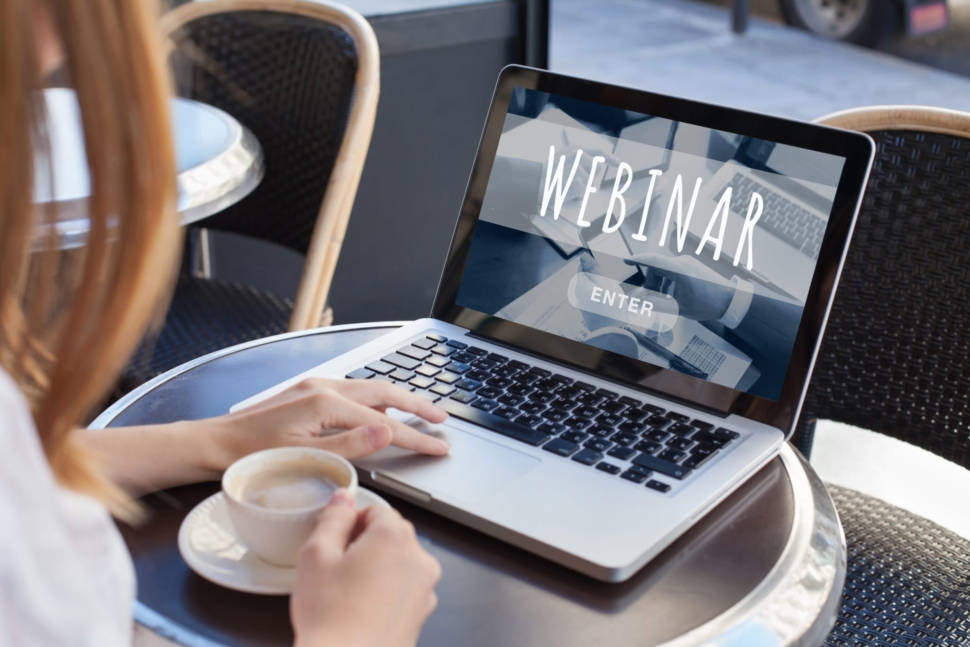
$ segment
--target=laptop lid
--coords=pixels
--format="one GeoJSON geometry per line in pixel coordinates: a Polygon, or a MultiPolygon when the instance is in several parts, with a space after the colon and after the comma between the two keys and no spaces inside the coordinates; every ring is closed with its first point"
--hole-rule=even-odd
{"type": "Polygon", "coordinates": [[[874,145],[867,135],[732,109],[510,65],[500,74],[431,316],[465,328],[473,334],[626,385],[723,414],[738,414],[791,433],[807,386],[873,156],[874,145]],[[744,178],[794,181],[824,198],[827,220],[819,258],[807,267],[759,251],[771,229],[791,225],[778,198],[744,178]],[[738,155],[738,140],[786,150],[784,170],[749,166],[736,183],[712,195],[703,185],[727,164],[744,165],[750,156],[738,155]],[[803,294],[783,294],[772,288],[771,277],[793,270],[813,275],[803,294]],[[701,243],[687,235],[692,218],[706,223],[701,243]],[[648,120],[677,127],[630,127],[648,120]],[[726,240],[739,241],[738,249],[724,250],[726,240]],[[730,206],[745,219],[729,218],[730,206]]]}

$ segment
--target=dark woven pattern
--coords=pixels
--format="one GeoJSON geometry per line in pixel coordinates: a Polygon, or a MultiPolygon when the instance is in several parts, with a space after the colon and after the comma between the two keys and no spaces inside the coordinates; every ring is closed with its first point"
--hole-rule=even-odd
{"type": "Polygon", "coordinates": [[[126,391],[170,369],[208,353],[251,340],[286,332],[293,302],[245,285],[217,279],[202,279],[183,275],[178,282],[174,297],[163,327],[153,345],[149,343],[140,349],[126,371],[121,388],[126,391]]]}
{"type": "Polygon", "coordinates": [[[181,94],[223,109],[252,131],[263,149],[266,173],[259,187],[240,203],[199,223],[208,228],[230,231],[281,244],[305,254],[342,138],[351,104],[357,65],[356,53],[351,38],[339,28],[311,18],[272,12],[236,12],[199,18],[186,25],[173,37],[179,47],[173,63],[181,94]]]}
{"type": "Polygon", "coordinates": [[[836,626],[824,645],[843,647],[919,646],[962,647],[970,644],[970,542],[916,515],[852,490],[829,486],[847,536],[848,552],[848,571],[842,606],[836,626]]]}
{"type": "MultiPolygon", "coordinates": [[[[871,133],[879,147],[805,405],[804,420],[831,419],[870,429],[917,445],[970,469],[970,284],[970,140],[947,135],[897,131],[871,133]]],[[[805,452],[805,429],[799,443],[805,452]]]]}

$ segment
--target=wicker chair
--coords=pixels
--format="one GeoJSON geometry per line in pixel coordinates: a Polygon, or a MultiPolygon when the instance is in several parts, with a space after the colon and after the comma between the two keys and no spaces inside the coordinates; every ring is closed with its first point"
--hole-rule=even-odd
{"type": "MultiPolygon", "coordinates": [[[[970,469],[970,221],[970,114],[916,107],[881,107],[841,112],[819,120],[825,124],[867,132],[877,143],[876,158],[793,444],[809,456],[816,420],[827,419],[862,427],[906,441],[970,469]]],[[[848,571],[841,615],[826,645],[970,645],[970,542],[918,516],[847,488],[831,487],[848,542],[848,571]]]]}
{"type": "Polygon", "coordinates": [[[162,27],[173,44],[172,61],[180,94],[223,109],[252,131],[264,151],[265,175],[259,187],[237,204],[196,224],[201,228],[237,233],[283,246],[307,256],[295,303],[249,286],[185,272],[180,276],[169,312],[157,338],[148,340],[127,369],[122,388],[128,389],[175,366],[215,350],[268,335],[330,324],[332,313],[324,308],[372,134],[379,90],[379,54],[374,32],[362,17],[344,7],[315,0],[216,0],[182,5],[163,16],[162,27]]]}

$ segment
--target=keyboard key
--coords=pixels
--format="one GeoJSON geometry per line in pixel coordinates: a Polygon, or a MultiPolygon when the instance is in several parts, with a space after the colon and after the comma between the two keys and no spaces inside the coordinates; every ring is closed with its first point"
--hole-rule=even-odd
{"type": "Polygon", "coordinates": [[[648,412],[652,414],[663,414],[666,410],[658,406],[650,404],[644,404],[639,407],[643,410],[648,412]]]}
{"type": "Polygon", "coordinates": [[[612,414],[618,414],[627,409],[627,405],[617,400],[607,400],[599,405],[599,410],[612,414]]]}
{"type": "Polygon", "coordinates": [[[451,395],[451,399],[463,404],[469,404],[477,398],[477,396],[470,392],[466,391],[461,391],[459,390],[451,395]]]}
{"type": "Polygon", "coordinates": [[[568,428],[576,430],[584,430],[591,426],[592,421],[575,415],[563,421],[563,422],[568,428]]]}
{"type": "Polygon", "coordinates": [[[499,398],[500,402],[507,405],[517,407],[525,402],[525,398],[524,397],[506,393],[499,398]]]}
{"type": "Polygon", "coordinates": [[[407,391],[412,392],[416,390],[414,387],[407,382],[393,380],[394,385],[398,387],[407,391]]]}
{"type": "Polygon", "coordinates": [[[465,374],[467,378],[472,379],[483,382],[491,377],[491,374],[487,371],[482,369],[474,368],[465,374]]]}
{"type": "MultiPolygon", "coordinates": [[[[450,371],[459,375],[463,375],[472,370],[471,366],[467,364],[458,362],[452,362],[447,362],[444,366],[450,371]]],[[[436,357],[432,359],[441,360],[445,359],[436,357]]]]}
{"type": "Polygon", "coordinates": [[[658,457],[665,460],[669,461],[672,463],[676,463],[683,459],[686,455],[686,452],[675,449],[669,448],[659,454],[658,457]]]}
{"type": "Polygon", "coordinates": [[[495,353],[489,353],[486,357],[488,359],[501,364],[507,362],[508,358],[502,355],[495,353]]]}
{"type": "Polygon", "coordinates": [[[504,389],[512,384],[511,378],[496,376],[496,377],[492,377],[486,381],[486,384],[493,386],[500,389],[504,389]]]}
{"type": "Polygon", "coordinates": [[[624,419],[637,423],[641,423],[652,415],[653,415],[641,409],[628,409],[621,414],[624,419]]]}
{"type": "Polygon", "coordinates": [[[589,438],[588,434],[581,431],[571,430],[562,433],[560,437],[568,441],[576,443],[581,443],[588,438],[589,438]]]}
{"type": "Polygon", "coordinates": [[[705,457],[717,453],[718,449],[714,446],[709,444],[700,444],[691,450],[691,454],[705,457]]]}
{"type": "Polygon", "coordinates": [[[596,387],[591,384],[579,381],[577,381],[572,384],[576,387],[586,391],[595,391],[596,387]]]}
{"type": "Polygon", "coordinates": [[[547,378],[551,375],[551,371],[538,367],[532,367],[528,372],[539,376],[543,378],[547,378]]]}
{"type": "Polygon", "coordinates": [[[651,429],[646,432],[642,434],[644,438],[654,441],[658,443],[662,443],[668,439],[672,435],[662,430],[651,429]]]}
{"type": "Polygon", "coordinates": [[[690,474],[691,470],[685,467],[648,454],[639,454],[633,460],[634,463],[648,469],[653,470],[665,475],[681,480],[690,474]]]}
{"type": "Polygon", "coordinates": [[[588,466],[594,465],[603,458],[603,454],[587,448],[580,451],[572,457],[572,460],[588,466]]]}
{"type": "Polygon", "coordinates": [[[418,348],[426,351],[433,347],[439,343],[434,340],[427,338],[423,338],[412,343],[412,345],[418,348]]]}
{"type": "Polygon", "coordinates": [[[640,407],[643,403],[637,399],[627,396],[621,396],[618,401],[622,403],[627,405],[632,408],[636,408],[640,407]]]}
{"type": "Polygon", "coordinates": [[[690,424],[695,428],[704,431],[709,431],[714,428],[713,424],[697,419],[693,419],[690,424]]]}
{"type": "Polygon", "coordinates": [[[479,358],[470,363],[475,367],[484,370],[490,371],[498,365],[498,363],[493,361],[486,358],[479,358]]]}
{"type": "Polygon", "coordinates": [[[496,401],[491,399],[479,397],[472,403],[472,407],[479,409],[483,411],[489,412],[498,407],[499,403],[496,401]]]}
{"type": "Polygon", "coordinates": [[[456,388],[450,385],[446,384],[438,384],[430,389],[431,392],[444,397],[448,396],[456,392],[456,388]]]}
{"type": "Polygon", "coordinates": [[[562,432],[566,427],[560,423],[551,421],[544,421],[536,428],[540,431],[549,434],[554,435],[562,432]]]}
{"type": "Polygon", "coordinates": [[[612,449],[608,451],[608,455],[617,458],[621,460],[627,460],[636,453],[633,449],[628,447],[622,446],[617,446],[612,449]]]}
{"type": "Polygon", "coordinates": [[[639,437],[635,435],[624,432],[620,432],[613,435],[610,439],[613,442],[620,445],[628,446],[639,441],[639,437]]]}
{"type": "Polygon", "coordinates": [[[510,378],[515,375],[519,371],[511,367],[507,365],[500,365],[492,369],[492,374],[498,377],[506,378],[510,378]]]}
{"type": "Polygon", "coordinates": [[[486,356],[489,352],[485,350],[474,346],[469,346],[465,351],[479,357],[486,356]]]}
{"type": "Polygon", "coordinates": [[[436,333],[428,333],[426,337],[439,343],[444,343],[448,341],[448,338],[436,333]]]}
{"type": "Polygon", "coordinates": [[[596,425],[586,431],[596,437],[605,439],[610,437],[614,433],[614,429],[610,427],[602,425],[596,425]]]}
{"type": "Polygon", "coordinates": [[[661,450],[662,445],[653,441],[645,440],[637,443],[634,447],[637,451],[643,452],[648,454],[652,454],[656,453],[660,448],[661,450]]]}
{"type": "Polygon", "coordinates": [[[371,371],[378,374],[385,375],[393,371],[395,367],[392,365],[382,361],[378,361],[370,363],[365,368],[371,371]]]}
{"type": "Polygon", "coordinates": [[[557,393],[559,397],[570,399],[576,398],[586,393],[585,390],[575,386],[560,386],[557,393]]]}
{"type": "Polygon", "coordinates": [[[545,423],[544,419],[537,415],[525,413],[515,420],[518,423],[532,428],[536,428],[545,423]]]}
{"type": "Polygon", "coordinates": [[[544,404],[548,404],[553,401],[557,399],[557,397],[555,394],[546,392],[539,391],[535,391],[529,395],[529,399],[536,402],[544,404]]]}
{"type": "Polygon", "coordinates": [[[603,398],[608,400],[612,400],[618,398],[619,394],[606,389],[601,388],[596,391],[595,390],[595,394],[603,398]]]}
{"type": "Polygon", "coordinates": [[[397,352],[402,355],[418,360],[423,360],[431,355],[430,351],[423,350],[414,346],[408,346],[400,349],[397,352]]]}
{"type": "Polygon", "coordinates": [[[595,420],[602,425],[611,427],[615,427],[622,423],[624,419],[617,415],[608,413],[601,413],[595,420]]]}
{"type": "Polygon", "coordinates": [[[691,437],[697,442],[712,445],[718,448],[722,448],[731,442],[728,438],[716,435],[712,432],[699,431],[691,437]]]}
{"type": "Polygon", "coordinates": [[[721,436],[732,440],[736,439],[740,437],[740,433],[722,427],[718,427],[713,433],[717,436],[721,436]]]}
{"type": "Polygon", "coordinates": [[[392,353],[382,358],[382,361],[400,368],[403,368],[407,370],[413,370],[422,364],[420,361],[404,356],[398,353],[392,353]]]}
{"type": "Polygon", "coordinates": [[[573,411],[573,415],[592,419],[597,417],[600,412],[596,408],[585,406],[581,406],[573,411]]]}
{"type": "Polygon", "coordinates": [[[468,352],[459,352],[451,355],[451,360],[454,361],[464,363],[470,363],[476,359],[476,355],[468,352]]]}
{"type": "Polygon", "coordinates": [[[437,368],[433,366],[422,365],[415,370],[416,373],[425,377],[433,377],[441,373],[441,369],[437,368]]]}
{"type": "Polygon", "coordinates": [[[644,425],[639,423],[635,423],[631,421],[626,421],[628,422],[621,423],[618,427],[619,430],[626,433],[638,435],[645,431],[648,428],[644,425]]]}
{"type": "Polygon", "coordinates": [[[532,386],[518,382],[514,382],[514,383],[506,389],[510,393],[518,395],[525,396],[531,393],[535,390],[532,386]]]}
{"type": "Polygon", "coordinates": [[[621,478],[639,484],[644,482],[647,478],[647,476],[637,471],[628,470],[621,474],[621,478]]]}
{"type": "Polygon", "coordinates": [[[601,438],[594,437],[588,440],[584,443],[584,447],[600,452],[604,452],[612,447],[612,443],[601,438]]]}
{"type": "Polygon", "coordinates": [[[447,366],[452,363],[449,359],[444,357],[438,356],[432,356],[425,360],[425,363],[439,368],[443,368],[447,366]]]}
{"type": "Polygon", "coordinates": [[[670,485],[656,480],[650,480],[646,483],[646,487],[653,489],[662,493],[670,492],[671,487],[670,485]]]}
{"type": "Polygon", "coordinates": [[[702,466],[716,454],[718,450],[714,450],[712,453],[706,454],[691,454],[688,458],[681,462],[682,466],[688,469],[696,469],[702,466]]]}
{"type": "Polygon", "coordinates": [[[446,384],[454,384],[459,381],[463,379],[460,375],[446,371],[434,377],[437,381],[442,382],[446,384]]]}
{"type": "Polygon", "coordinates": [[[525,385],[531,385],[535,382],[541,380],[540,376],[534,374],[530,372],[520,372],[514,376],[514,380],[518,383],[525,385]]]}
{"type": "Polygon", "coordinates": [[[367,379],[373,376],[375,373],[365,368],[360,368],[346,375],[346,379],[367,379]]]}
{"type": "Polygon", "coordinates": [[[576,444],[559,438],[555,438],[541,447],[545,450],[563,457],[569,457],[580,448],[576,444]]]}
{"type": "Polygon", "coordinates": [[[571,378],[567,377],[560,374],[551,374],[550,378],[564,385],[570,385],[575,381],[571,378]]]}
{"type": "Polygon", "coordinates": [[[683,423],[678,423],[669,427],[668,431],[682,436],[687,435],[694,433],[696,429],[690,425],[683,423]]]}
{"type": "Polygon", "coordinates": [[[445,345],[438,345],[430,349],[432,353],[442,356],[447,357],[452,355],[457,352],[456,349],[445,345]]]}
{"type": "Polygon", "coordinates": [[[482,386],[477,392],[480,397],[490,399],[497,399],[501,394],[502,396],[502,391],[493,387],[487,386],[482,386]]]}
{"type": "Polygon", "coordinates": [[[677,422],[682,422],[680,423],[686,422],[690,420],[690,416],[685,415],[680,413],[670,411],[666,415],[666,417],[677,422]]]}
{"type": "Polygon", "coordinates": [[[672,423],[672,421],[664,416],[654,415],[646,419],[645,423],[653,427],[660,428],[664,428],[672,423]]]}
{"type": "Polygon", "coordinates": [[[531,385],[538,390],[551,393],[554,392],[561,387],[561,384],[557,381],[546,378],[547,379],[541,379],[531,385]]]}
{"type": "Polygon", "coordinates": [[[520,405],[520,409],[525,412],[531,414],[538,414],[545,410],[548,406],[532,400],[528,400],[520,405]]]}
{"type": "Polygon", "coordinates": [[[412,385],[419,389],[426,389],[437,384],[434,380],[427,377],[421,376],[420,375],[415,377],[410,381],[411,385],[412,385]]]}
{"type": "Polygon", "coordinates": [[[520,413],[516,408],[505,405],[502,405],[494,410],[494,414],[507,419],[510,420],[517,418],[520,414],[520,413]]]}
{"type": "Polygon", "coordinates": [[[569,413],[560,409],[552,408],[545,411],[541,414],[544,419],[554,422],[562,422],[569,417],[569,413]]]}
{"type": "Polygon", "coordinates": [[[580,405],[574,400],[560,397],[553,401],[550,406],[558,408],[566,411],[570,411],[574,409],[580,405]]]}
{"type": "Polygon", "coordinates": [[[414,394],[433,403],[437,402],[440,398],[440,396],[429,391],[419,389],[414,391],[414,394]]]}
{"type": "Polygon", "coordinates": [[[522,371],[529,369],[529,365],[523,362],[516,360],[510,360],[508,363],[509,366],[517,370],[522,371]]]}
{"type": "Polygon", "coordinates": [[[593,392],[587,392],[575,398],[579,404],[584,405],[595,406],[604,400],[603,396],[597,394],[593,392]]]}
{"type": "Polygon", "coordinates": [[[684,451],[688,450],[697,443],[689,439],[685,438],[678,437],[673,439],[668,442],[668,446],[674,449],[684,451]]]}
{"type": "Polygon", "coordinates": [[[455,382],[455,386],[460,389],[468,391],[474,391],[478,389],[482,384],[478,381],[466,378],[456,383],[455,382]]]}
{"type": "Polygon", "coordinates": [[[445,344],[456,349],[461,350],[465,349],[468,345],[462,342],[455,340],[449,340],[445,344]]]}
{"type": "Polygon", "coordinates": [[[613,464],[605,462],[601,462],[596,465],[596,469],[603,471],[609,474],[614,475],[618,474],[621,470],[621,468],[613,464]]]}
{"type": "Polygon", "coordinates": [[[389,374],[389,377],[396,380],[406,382],[410,381],[415,375],[413,372],[401,369],[396,369],[389,374]]]}

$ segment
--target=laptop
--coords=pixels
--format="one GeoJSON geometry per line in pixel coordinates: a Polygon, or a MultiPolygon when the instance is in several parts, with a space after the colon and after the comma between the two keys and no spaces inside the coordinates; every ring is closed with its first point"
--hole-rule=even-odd
{"type": "Polygon", "coordinates": [[[451,416],[438,426],[391,409],[389,414],[450,441],[453,450],[445,457],[420,456],[394,447],[355,461],[363,485],[382,490],[591,577],[608,582],[625,581],[777,454],[798,417],[872,160],[874,145],[866,135],[772,117],[511,65],[500,74],[430,316],[411,323],[234,406],[243,409],[308,377],[386,381],[435,402],[451,416]],[[799,184],[824,184],[829,206],[814,215],[825,223],[816,257],[778,262],[764,247],[759,228],[773,222],[775,205],[766,189],[745,183],[773,172],[799,184]],[[706,156],[709,139],[726,135],[789,147],[786,170],[749,173],[741,160],[706,156]],[[531,225],[563,218],[592,235],[561,241],[556,228],[531,225]],[[731,173],[738,204],[703,197],[731,173]],[[626,125],[657,118],[677,123],[675,139],[670,127],[630,129],[626,125]],[[798,271],[805,289],[777,290],[771,286],[798,271]],[[618,148],[616,141],[631,132],[641,134],[618,148]],[[755,271],[766,281],[748,280],[755,271]]]}

